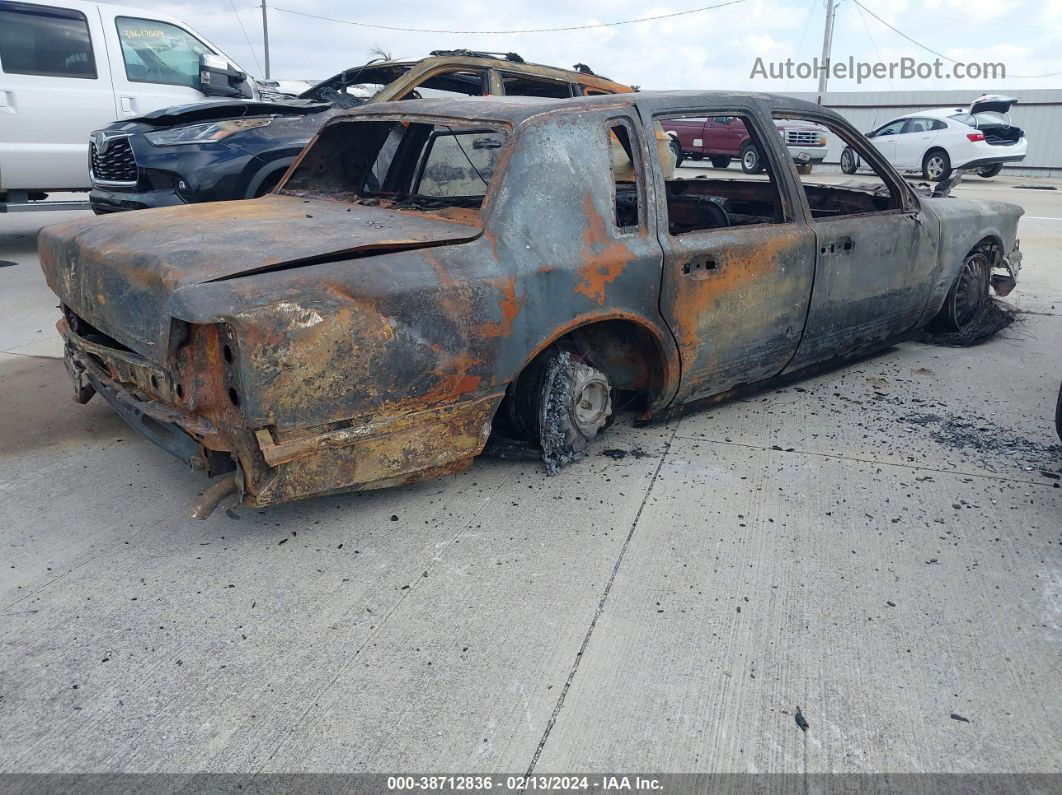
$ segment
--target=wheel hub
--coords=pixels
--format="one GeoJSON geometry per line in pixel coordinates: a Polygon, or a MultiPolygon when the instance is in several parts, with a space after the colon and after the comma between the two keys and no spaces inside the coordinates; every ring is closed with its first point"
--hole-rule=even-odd
{"type": "Polygon", "coordinates": [[[593,367],[580,363],[572,363],[573,381],[571,414],[573,422],[581,433],[588,438],[593,438],[606,423],[612,412],[611,399],[611,389],[607,378],[593,367]]]}

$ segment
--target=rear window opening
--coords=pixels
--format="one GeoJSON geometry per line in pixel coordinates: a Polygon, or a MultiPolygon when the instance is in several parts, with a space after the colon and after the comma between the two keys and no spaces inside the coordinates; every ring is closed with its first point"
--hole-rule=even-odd
{"type": "Polygon", "coordinates": [[[490,191],[507,137],[506,131],[498,127],[447,121],[359,121],[336,123],[326,127],[290,177],[281,187],[280,193],[305,197],[324,198],[366,205],[383,205],[394,209],[427,212],[478,211],[490,191]]]}

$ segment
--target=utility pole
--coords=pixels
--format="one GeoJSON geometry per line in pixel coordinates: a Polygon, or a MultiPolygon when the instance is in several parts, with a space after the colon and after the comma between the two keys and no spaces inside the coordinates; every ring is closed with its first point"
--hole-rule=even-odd
{"type": "MultiPolygon", "coordinates": [[[[822,95],[826,92],[830,66],[830,62],[834,24],[834,19],[836,11],[835,0],[826,0],[826,14],[824,35],[818,85],[818,103],[822,105],[822,95]]],[[[263,0],[263,14],[264,12],[264,4],[265,0],[263,0]]]]}
{"type": "Polygon", "coordinates": [[[270,80],[270,68],[269,45],[268,30],[267,7],[266,0],[261,0],[262,23],[263,27],[264,55],[264,63],[265,79],[270,80]]]}

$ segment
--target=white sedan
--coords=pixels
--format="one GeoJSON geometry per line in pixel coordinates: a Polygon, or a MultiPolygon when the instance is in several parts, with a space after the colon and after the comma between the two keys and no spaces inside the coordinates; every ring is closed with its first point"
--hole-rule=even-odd
{"type": "MultiPolygon", "coordinates": [[[[925,179],[936,182],[947,179],[955,168],[970,169],[987,178],[997,175],[1005,163],[1021,161],[1026,156],[1027,143],[1022,130],[1010,123],[1009,110],[1017,99],[995,96],[982,96],[973,102],[969,108],[943,108],[921,111],[894,119],[867,134],[876,147],[900,171],[920,171],[925,179]]],[[[841,168],[845,174],[854,174],[860,165],[858,155],[847,146],[841,153],[841,168]]]]}

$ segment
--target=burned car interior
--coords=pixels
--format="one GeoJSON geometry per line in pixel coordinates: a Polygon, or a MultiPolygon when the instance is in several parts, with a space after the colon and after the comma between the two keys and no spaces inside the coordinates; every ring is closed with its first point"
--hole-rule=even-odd
{"type": "Polygon", "coordinates": [[[865,146],[846,131],[834,124],[789,113],[774,113],[773,118],[813,123],[827,128],[829,136],[838,138],[858,153],[861,160],[871,173],[860,175],[862,182],[838,185],[820,182],[814,174],[798,174],[813,218],[819,220],[900,209],[903,205],[894,185],[884,178],[869,156],[865,146]]]}
{"type": "Polygon", "coordinates": [[[502,129],[473,125],[386,120],[345,122],[328,127],[281,189],[280,193],[369,204],[385,203],[396,209],[427,211],[449,208],[479,209],[489,188],[506,135],[502,129]]]}

